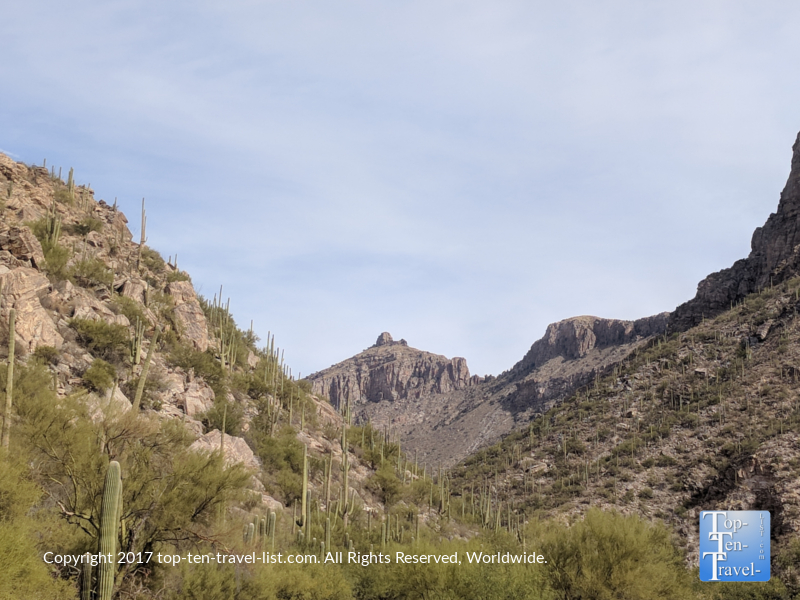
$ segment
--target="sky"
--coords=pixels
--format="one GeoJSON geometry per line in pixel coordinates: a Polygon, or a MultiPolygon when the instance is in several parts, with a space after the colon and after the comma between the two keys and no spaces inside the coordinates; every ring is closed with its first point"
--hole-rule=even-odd
{"type": "Polygon", "coordinates": [[[198,293],[210,298],[221,286],[239,324],[265,339],[271,331],[296,375],[321,370],[372,345],[383,330],[419,349],[467,359],[472,374],[498,374],[516,363],[552,322],[583,314],[630,320],[673,309],[693,296],[700,279],[747,255],[752,232],[776,209],[800,123],[799,3],[776,1],[505,1],[204,1],[76,0],[70,3],[32,0],[4,5],[0,33],[0,149],[19,161],[75,168],[77,183],[91,184],[97,199],[118,200],[138,241],[140,201],[146,198],[148,244],[189,272],[198,293]]]}

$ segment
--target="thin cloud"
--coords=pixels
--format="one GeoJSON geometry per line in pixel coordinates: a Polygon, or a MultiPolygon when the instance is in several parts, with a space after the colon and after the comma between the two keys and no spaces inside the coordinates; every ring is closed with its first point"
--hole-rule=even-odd
{"type": "Polygon", "coordinates": [[[13,4],[0,24],[3,81],[12,81],[0,103],[0,140],[19,158],[75,167],[79,180],[91,182],[99,197],[116,198],[132,218],[147,197],[149,243],[166,255],[177,255],[199,289],[214,290],[223,283],[241,323],[254,319],[257,333],[276,332],[300,372],[319,370],[369,345],[384,329],[420,348],[467,358],[473,371],[483,374],[509,368],[551,322],[577,314],[634,318],[670,309],[693,295],[697,280],[747,254],[751,232],[773,210],[787,174],[800,90],[800,72],[787,58],[798,53],[800,41],[794,34],[800,7],[780,1],[753,12],[746,3],[674,2],[664,9],[635,2],[411,2],[399,4],[257,2],[148,4],[137,0],[109,3],[84,0],[65,6],[48,1],[13,4]]]}

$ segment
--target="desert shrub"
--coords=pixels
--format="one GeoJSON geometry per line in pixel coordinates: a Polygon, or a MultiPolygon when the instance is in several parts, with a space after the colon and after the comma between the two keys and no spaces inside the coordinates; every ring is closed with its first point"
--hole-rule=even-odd
{"type": "Polygon", "coordinates": [[[586,449],[584,444],[580,440],[573,438],[571,438],[566,441],[566,449],[568,454],[573,454],[580,455],[584,454],[586,449]]]}
{"type": "Polygon", "coordinates": [[[38,346],[33,354],[34,358],[40,361],[44,364],[57,364],[60,353],[59,350],[51,346],[38,346]]]}
{"type": "Polygon", "coordinates": [[[121,362],[128,353],[129,331],[124,325],[110,324],[100,320],[80,319],[72,319],[68,324],[77,332],[79,341],[93,353],[107,360],[121,362]]]}
{"type": "Polygon", "coordinates": [[[367,480],[367,487],[381,499],[387,509],[399,499],[401,488],[401,484],[394,470],[387,461],[367,480]]]}
{"type": "MultiPolygon", "coordinates": [[[[22,465],[36,465],[31,471],[14,474],[4,471],[9,462],[0,455],[0,558],[4,559],[0,577],[0,598],[52,598],[51,586],[67,585],[71,591],[64,598],[75,598],[73,570],[61,569],[62,584],[51,578],[53,566],[42,563],[41,551],[78,554],[97,547],[100,500],[99,495],[110,454],[121,463],[124,480],[123,501],[126,523],[136,534],[127,539],[133,552],[145,551],[168,544],[188,548],[213,534],[210,529],[226,504],[240,500],[251,475],[240,464],[224,468],[219,453],[206,454],[187,450],[193,438],[178,420],[151,418],[120,411],[115,406],[103,407],[103,419],[91,420],[87,405],[76,395],[57,399],[50,374],[41,364],[19,365],[14,399],[17,414],[13,431],[14,458],[22,465]],[[49,499],[42,507],[32,505],[40,495],[49,499]],[[32,483],[42,487],[41,493],[30,489],[32,483]],[[32,519],[39,522],[34,530],[32,519]]],[[[121,568],[116,580],[123,590],[126,581],[142,578],[135,565],[121,568]]],[[[4,389],[6,372],[5,365],[0,365],[0,389],[4,389]]]]}
{"type": "Polygon", "coordinates": [[[51,224],[47,217],[43,217],[35,221],[26,223],[41,244],[45,260],[44,270],[50,275],[59,280],[67,279],[69,275],[67,265],[72,253],[69,249],[62,246],[50,239],[49,233],[49,228],[51,224]]]}
{"type": "Polygon", "coordinates": [[[624,598],[632,600],[683,599],[688,597],[689,573],[684,569],[680,554],[674,546],[664,526],[652,525],[637,517],[590,509],[583,520],[566,529],[554,525],[541,542],[542,553],[547,557],[549,568],[545,571],[551,587],[559,598],[624,598]]]}
{"type": "MultiPolygon", "coordinates": [[[[165,390],[164,381],[159,372],[150,371],[145,383],[140,401],[140,408],[145,409],[160,410],[161,406],[160,402],[156,400],[156,394],[165,390]]],[[[132,402],[135,398],[135,395],[139,385],[140,377],[131,377],[122,387],[123,392],[132,402]]]]}
{"type": "Polygon", "coordinates": [[[87,286],[101,284],[110,288],[113,284],[114,273],[107,267],[103,261],[95,258],[89,258],[77,262],[72,268],[71,275],[75,282],[82,286],[87,286]]]}
{"type": "MultiPolygon", "coordinates": [[[[343,571],[330,569],[328,565],[319,564],[315,565],[271,565],[256,570],[253,577],[240,584],[241,591],[235,598],[242,600],[302,599],[315,600],[349,600],[354,597],[347,579],[343,571]]],[[[204,587],[204,593],[197,598],[220,598],[229,596],[210,596],[204,587]]],[[[234,576],[233,581],[238,581],[234,576]]]]}
{"type": "Polygon", "coordinates": [[[217,396],[224,396],[226,391],[225,384],[225,374],[221,364],[210,351],[202,352],[184,344],[178,344],[173,347],[168,357],[168,361],[171,365],[180,367],[186,371],[192,370],[198,376],[202,377],[214,391],[217,396]]]}
{"type": "Polygon", "coordinates": [[[159,273],[165,269],[166,264],[162,256],[155,250],[146,246],[141,249],[142,262],[149,270],[155,273],[159,273]]]}
{"type": "Polygon", "coordinates": [[[287,505],[301,498],[302,494],[302,477],[288,468],[284,468],[277,473],[274,477],[275,486],[270,486],[270,490],[280,495],[287,505]]]}
{"type": "Polygon", "coordinates": [[[256,453],[261,460],[265,470],[269,472],[276,472],[287,468],[296,473],[302,473],[303,445],[296,439],[296,433],[292,427],[285,425],[274,436],[264,435],[255,440],[256,453]]]}
{"type": "Polygon", "coordinates": [[[3,566],[0,576],[0,598],[55,600],[75,597],[68,582],[56,580],[50,576],[48,566],[41,558],[42,549],[36,546],[42,543],[39,532],[43,524],[32,515],[41,514],[37,505],[43,491],[32,481],[27,467],[17,457],[5,456],[0,449],[0,562],[3,566]]]}
{"type": "Polygon", "coordinates": [[[192,281],[189,275],[182,271],[176,270],[171,272],[167,276],[167,283],[182,281],[192,281]]]}
{"type": "Polygon", "coordinates": [[[77,223],[69,225],[66,229],[67,229],[69,233],[83,237],[87,236],[91,232],[98,232],[102,230],[103,222],[95,217],[88,216],[77,223]]]}
{"type": "Polygon", "coordinates": [[[111,388],[117,376],[116,370],[113,365],[101,359],[95,359],[92,364],[84,373],[82,377],[83,382],[91,389],[103,393],[111,388]]]}
{"type": "Polygon", "coordinates": [[[149,322],[142,308],[141,304],[132,298],[120,295],[115,297],[111,305],[112,310],[118,314],[124,315],[132,325],[136,323],[137,319],[146,326],[149,322]]]}
{"type": "Polygon", "coordinates": [[[70,205],[70,206],[74,204],[74,199],[72,195],[67,188],[60,188],[55,191],[54,197],[56,201],[62,204],[70,205]]]}
{"type": "Polygon", "coordinates": [[[230,435],[238,436],[241,430],[241,426],[244,415],[243,409],[239,403],[230,401],[226,397],[226,395],[216,395],[213,405],[201,416],[201,421],[207,430],[219,429],[230,435]]]}

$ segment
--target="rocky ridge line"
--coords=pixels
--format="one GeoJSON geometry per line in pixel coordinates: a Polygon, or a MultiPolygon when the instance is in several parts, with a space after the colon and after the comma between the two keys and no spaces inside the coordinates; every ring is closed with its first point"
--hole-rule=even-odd
{"type": "Polygon", "coordinates": [[[751,251],[747,258],[738,260],[729,268],[710,274],[698,284],[698,289],[695,297],[677,308],[673,314],[670,325],[671,331],[684,331],[698,324],[705,318],[710,318],[728,309],[749,294],[784,281],[800,272],[800,133],[794,144],[789,177],[781,194],[777,211],[769,216],[765,224],[754,231],[751,242],[751,251]]]}

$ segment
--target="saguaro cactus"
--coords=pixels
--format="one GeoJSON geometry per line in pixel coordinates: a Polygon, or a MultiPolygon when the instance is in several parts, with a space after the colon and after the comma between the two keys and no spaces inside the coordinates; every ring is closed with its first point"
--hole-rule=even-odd
{"type": "Polygon", "coordinates": [[[331,522],[328,516],[325,523],[325,547],[330,550],[331,546],[331,522]]]}
{"type": "Polygon", "coordinates": [[[303,477],[302,486],[301,509],[300,521],[297,524],[307,530],[308,528],[307,508],[308,484],[308,447],[304,443],[303,460],[303,477]]]}
{"type": "Polygon", "coordinates": [[[121,471],[120,464],[116,461],[111,461],[107,469],[103,492],[99,548],[99,553],[111,560],[103,561],[99,566],[98,587],[97,600],[111,600],[114,584],[117,547],[117,538],[119,526],[119,517],[120,497],[122,492],[121,471]]]}
{"type": "Polygon", "coordinates": [[[81,590],[81,600],[91,600],[92,590],[92,566],[90,560],[91,555],[88,552],[84,557],[84,561],[82,565],[81,582],[82,585],[81,590]]]}
{"type": "Polygon", "coordinates": [[[276,519],[276,513],[273,511],[271,511],[269,517],[268,532],[269,532],[271,552],[275,550],[275,541],[276,519]]]}
{"type": "Polygon", "coordinates": [[[11,412],[12,404],[14,376],[15,344],[15,310],[11,308],[9,316],[9,334],[8,357],[8,363],[6,389],[6,396],[3,417],[3,422],[2,435],[0,435],[2,448],[8,448],[10,439],[11,412]]]}
{"type": "Polygon", "coordinates": [[[154,333],[141,373],[138,384],[135,397],[132,408],[134,412],[137,412],[139,408],[143,392],[151,361],[161,330],[160,326],[157,326],[154,333]]]}
{"type": "Polygon", "coordinates": [[[343,528],[346,529],[348,524],[348,516],[347,501],[349,493],[349,481],[348,483],[349,473],[348,446],[347,440],[346,425],[343,421],[342,428],[342,440],[341,438],[342,456],[343,484],[342,504],[342,511],[343,528]]]}

